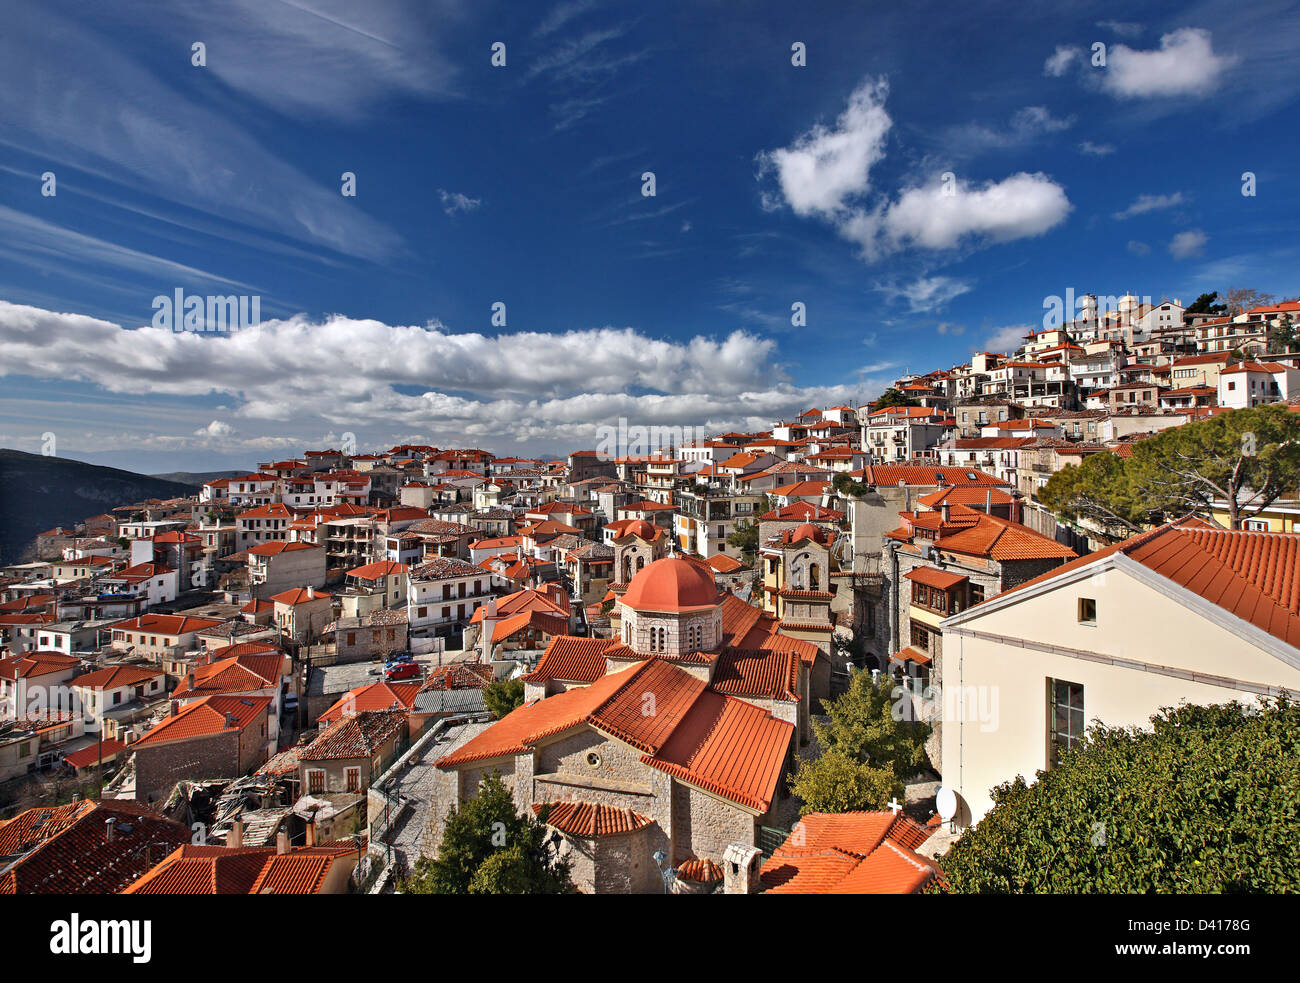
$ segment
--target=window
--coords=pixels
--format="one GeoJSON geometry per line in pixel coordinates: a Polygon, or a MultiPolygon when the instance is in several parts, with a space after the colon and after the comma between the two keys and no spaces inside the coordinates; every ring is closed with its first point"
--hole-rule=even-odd
{"type": "Polygon", "coordinates": [[[1269,525],[1268,520],[1258,519],[1248,519],[1244,521],[1243,528],[1249,531],[1268,531],[1269,525]]]}
{"type": "Polygon", "coordinates": [[[1084,687],[1080,684],[1048,679],[1051,705],[1049,720],[1051,745],[1050,764],[1055,765],[1059,763],[1061,753],[1074,747],[1084,737],[1084,687]]]}
{"type": "Polygon", "coordinates": [[[984,585],[972,582],[969,586],[970,602],[972,606],[982,602],[985,598],[985,594],[984,585]]]}
{"type": "Polygon", "coordinates": [[[308,772],[308,787],[310,793],[319,793],[324,791],[325,779],[325,772],[321,769],[310,769],[308,772]]]}
{"type": "Polygon", "coordinates": [[[914,622],[911,625],[910,642],[912,646],[928,652],[931,647],[931,632],[926,628],[918,623],[914,622]]]}
{"type": "Polygon", "coordinates": [[[360,767],[349,767],[345,769],[346,792],[356,792],[360,791],[360,767]]]}
{"type": "Polygon", "coordinates": [[[1092,598],[1084,598],[1080,597],[1078,601],[1077,619],[1080,624],[1091,625],[1096,625],[1097,612],[1096,600],[1092,598]]]}

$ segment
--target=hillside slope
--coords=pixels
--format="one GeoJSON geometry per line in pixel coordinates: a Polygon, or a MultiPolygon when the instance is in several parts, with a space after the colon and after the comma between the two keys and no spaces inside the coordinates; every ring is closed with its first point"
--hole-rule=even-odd
{"type": "Polygon", "coordinates": [[[188,485],[197,490],[205,483],[223,478],[239,477],[251,473],[247,469],[245,470],[214,471],[206,472],[189,472],[183,471],[154,474],[147,476],[155,479],[188,485]]]}
{"type": "Polygon", "coordinates": [[[113,468],[98,466],[62,457],[50,457],[0,448],[0,562],[15,563],[24,547],[40,532],[59,525],[69,526],[88,517],[147,498],[171,498],[195,493],[192,486],[113,468]]]}

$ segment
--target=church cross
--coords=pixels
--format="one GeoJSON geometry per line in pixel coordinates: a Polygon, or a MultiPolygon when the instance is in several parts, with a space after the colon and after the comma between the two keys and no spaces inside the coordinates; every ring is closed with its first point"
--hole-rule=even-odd
{"type": "Polygon", "coordinates": [[[897,801],[895,796],[887,805],[890,810],[892,811],[895,816],[898,814],[902,807],[897,801]]]}

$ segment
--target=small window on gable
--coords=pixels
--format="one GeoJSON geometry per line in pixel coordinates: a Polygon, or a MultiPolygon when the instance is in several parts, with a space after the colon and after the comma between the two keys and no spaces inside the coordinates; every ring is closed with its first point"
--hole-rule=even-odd
{"type": "Polygon", "coordinates": [[[1078,601],[1077,621],[1081,624],[1092,625],[1096,625],[1097,611],[1096,600],[1092,598],[1084,598],[1080,597],[1078,601]]]}

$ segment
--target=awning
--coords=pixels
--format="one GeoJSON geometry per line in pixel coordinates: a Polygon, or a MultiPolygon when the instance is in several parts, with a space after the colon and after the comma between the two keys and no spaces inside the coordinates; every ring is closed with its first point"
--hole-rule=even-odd
{"type": "Polygon", "coordinates": [[[947,590],[961,583],[968,581],[968,577],[929,567],[918,567],[906,574],[904,578],[930,587],[942,590],[947,590]]]}
{"type": "Polygon", "coordinates": [[[929,654],[910,646],[896,653],[893,653],[890,657],[891,661],[897,662],[903,664],[907,662],[912,662],[921,665],[927,665],[933,660],[929,654]]]}

